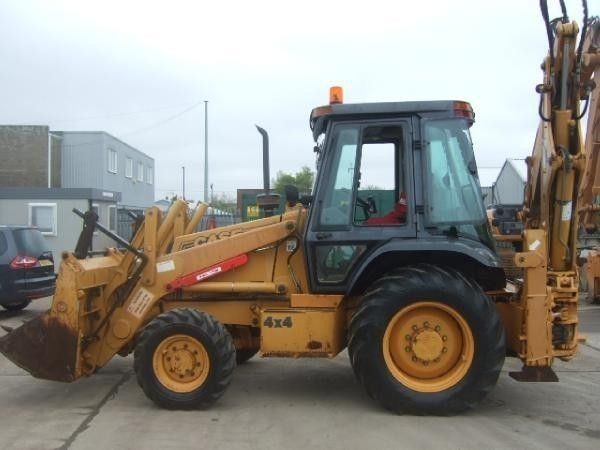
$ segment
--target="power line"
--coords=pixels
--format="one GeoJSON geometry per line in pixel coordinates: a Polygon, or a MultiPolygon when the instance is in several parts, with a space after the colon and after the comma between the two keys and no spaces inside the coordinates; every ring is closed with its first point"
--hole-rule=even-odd
{"type": "Polygon", "coordinates": [[[180,112],[176,114],[146,127],[141,128],[127,133],[121,135],[123,136],[129,136],[147,131],[162,125],[171,121],[183,115],[197,107],[204,102],[200,101],[187,108],[180,112]]]}
{"type": "Polygon", "coordinates": [[[177,108],[183,106],[183,103],[178,105],[164,106],[135,111],[129,112],[116,113],[112,113],[104,115],[92,116],[75,118],[59,119],[53,119],[52,122],[75,122],[91,120],[119,117],[141,114],[158,111],[161,110],[177,108]]]}
{"type": "MultiPolygon", "coordinates": [[[[119,137],[114,136],[118,139],[120,139],[123,137],[129,136],[141,133],[155,128],[171,121],[183,115],[197,107],[204,102],[200,101],[185,109],[175,114],[153,124],[139,129],[124,133],[120,134],[119,137]]],[[[79,147],[87,145],[94,144],[101,142],[101,140],[92,140],[75,144],[66,144],[65,146],[72,148],[79,147]]],[[[77,131],[72,132],[77,134],[77,131]]]]}

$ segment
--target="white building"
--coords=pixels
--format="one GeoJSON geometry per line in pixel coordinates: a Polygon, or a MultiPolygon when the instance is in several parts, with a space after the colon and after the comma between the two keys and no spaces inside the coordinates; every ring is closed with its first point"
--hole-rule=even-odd
{"type": "Polygon", "coordinates": [[[511,205],[519,205],[523,203],[524,199],[524,191],[527,180],[527,165],[524,159],[507,159],[500,169],[494,168],[484,168],[478,170],[485,206],[498,204],[511,205]]]}
{"type": "Polygon", "coordinates": [[[522,204],[524,200],[524,191],[527,180],[527,166],[525,160],[521,159],[507,159],[501,169],[495,182],[492,187],[493,200],[494,204],[522,204]]]}

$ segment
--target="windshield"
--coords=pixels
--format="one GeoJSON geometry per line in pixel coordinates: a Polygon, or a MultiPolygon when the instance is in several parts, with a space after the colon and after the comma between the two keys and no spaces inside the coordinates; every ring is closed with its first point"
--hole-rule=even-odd
{"type": "Polygon", "coordinates": [[[324,199],[319,223],[322,225],[349,225],[353,191],[356,173],[355,169],[359,135],[359,127],[355,125],[341,125],[336,127],[332,145],[334,158],[332,172],[333,176],[325,181],[327,186],[326,190],[327,194],[324,199]]]}
{"type": "Polygon", "coordinates": [[[427,176],[425,182],[427,219],[428,225],[443,228],[453,228],[453,233],[467,234],[481,239],[482,229],[481,225],[485,223],[486,218],[467,121],[462,119],[428,121],[425,125],[426,157],[427,176]]]}

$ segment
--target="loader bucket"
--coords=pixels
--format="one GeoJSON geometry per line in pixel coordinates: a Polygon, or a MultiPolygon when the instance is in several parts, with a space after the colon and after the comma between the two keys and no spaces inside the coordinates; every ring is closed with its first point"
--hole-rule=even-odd
{"type": "Polygon", "coordinates": [[[75,370],[78,352],[78,342],[77,331],[69,328],[49,311],[14,330],[0,339],[0,352],[18,366],[29,372],[33,377],[57,381],[70,382],[77,378],[75,370]]]}
{"type": "Polygon", "coordinates": [[[56,284],[55,292],[50,310],[0,338],[0,352],[17,365],[27,371],[35,377],[50,380],[68,382],[73,381],[81,376],[80,347],[81,336],[80,321],[80,299],[78,295],[78,276],[85,276],[86,272],[76,259],[70,255],[70,259],[62,261],[56,284]]]}

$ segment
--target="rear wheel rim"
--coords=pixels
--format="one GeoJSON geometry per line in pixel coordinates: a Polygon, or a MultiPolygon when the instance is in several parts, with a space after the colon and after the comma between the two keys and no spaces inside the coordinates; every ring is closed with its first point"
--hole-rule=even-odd
{"type": "Polygon", "coordinates": [[[182,334],[176,334],[168,337],[161,341],[154,352],[152,361],[154,372],[158,381],[169,390],[179,393],[188,393],[194,391],[204,384],[208,376],[210,368],[210,359],[204,345],[198,340],[188,335],[182,334]]]}
{"type": "Polygon", "coordinates": [[[443,303],[428,301],[420,301],[411,304],[395,313],[387,325],[383,338],[383,355],[387,368],[395,379],[408,388],[420,392],[439,392],[453,387],[463,379],[473,362],[475,348],[473,334],[465,319],[454,309],[443,303]]]}

